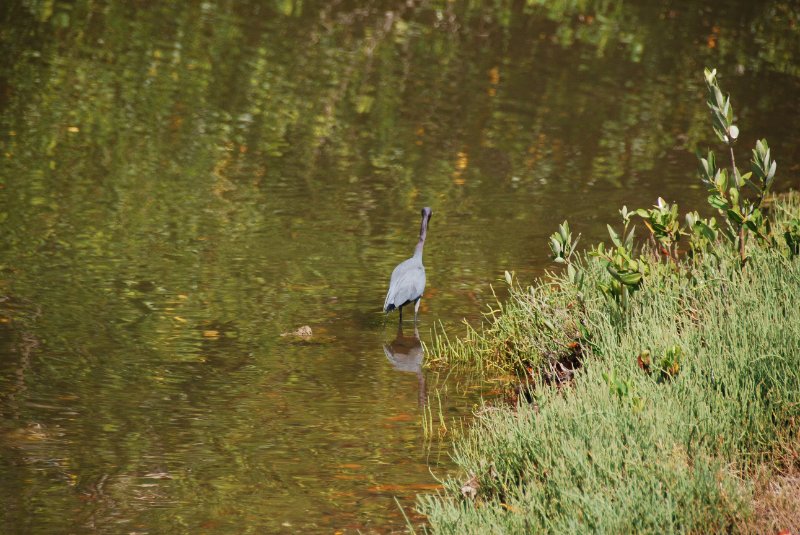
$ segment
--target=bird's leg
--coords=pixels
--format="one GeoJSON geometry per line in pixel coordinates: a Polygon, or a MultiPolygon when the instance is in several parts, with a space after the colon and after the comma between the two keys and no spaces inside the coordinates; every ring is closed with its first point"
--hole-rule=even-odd
{"type": "Polygon", "coordinates": [[[420,306],[421,298],[421,297],[416,300],[415,304],[414,321],[416,325],[418,312],[420,306]]]}
{"type": "Polygon", "coordinates": [[[402,323],[402,306],[398,308],[399,312],[399,321],[401,325],[402,323]]]}

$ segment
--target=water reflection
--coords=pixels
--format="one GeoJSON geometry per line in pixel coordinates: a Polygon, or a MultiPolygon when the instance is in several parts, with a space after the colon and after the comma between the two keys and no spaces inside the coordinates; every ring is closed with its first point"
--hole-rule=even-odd
{"type": "Polygon", "coordinates": [[[403,331],[403,325],[399,322],[397,333],[395,339],[390,343],[383,345],[385,355],[395,370],[416,374],[418,381],[418,401],[420,406],[424,406],[426,399],[426,391],[425,378],[422,371],[422,367],[424,360],[424,351],[419,336],[418,328],[415,323],[413,336],[405,335],[403,331]]]}

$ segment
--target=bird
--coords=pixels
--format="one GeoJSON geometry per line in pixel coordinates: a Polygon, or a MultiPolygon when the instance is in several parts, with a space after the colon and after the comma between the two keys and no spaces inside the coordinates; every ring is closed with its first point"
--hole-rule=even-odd
{"type": "Polygon", "coordinates": [[[412,257],[402,262],[395,267],[391,275],[389,286],[383,309],[386,314],[395,309],[399,310],[399,322],[402,323],[402,307],[414,302],[414,320],[416,324],[420,302],[425,286],[426,280],[425,269],[422,262],[423,251],[428,225],[432,214],[431,207],[424,207],[421,211],[422,218],[419,239],[412,257]]]}

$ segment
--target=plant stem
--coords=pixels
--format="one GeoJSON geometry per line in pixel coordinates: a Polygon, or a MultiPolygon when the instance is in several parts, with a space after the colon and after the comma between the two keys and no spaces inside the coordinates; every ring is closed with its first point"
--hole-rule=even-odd
{"type": "MultiPolygon", "coordinates": [[[[734,179],[737,179],[738,175],[739,175],[738,170],[736,166],[735,158],[733,149],[732,144],[729,144],[729,146],[731,158],[734,179]]],[[[738,187],[738,182],[737,184],[737,189],[738,187]]]]}
{"type": "MultiPolygon", "coordinates": [[[[744,224],[740,225],[738,230],[739,252],[742,267],[743,269],[746,261],[745,244],[745,229],[744,224]]],[[[739,174],[736,164],[734,152],[732,144],[729,142],[729,147],[731,158],[733,177],[736,183],[737,190],[739,188],[738,182],[739,174]]]]}
{"type": "Polygon", "coordinates": [[[744,268],[746,262],[745,243],[745,230],[744,225],[741,225],[739,229],[739,251],[740,259],[742,264],[742,268],[744,268]]]}
{"type": "Polygon", "coordinates": [[[627,314],[628,308],[628,292],[627,288],[623,283],[622,287],[621,298],[622,304],[622,308],[625,314],[627,314]]]}

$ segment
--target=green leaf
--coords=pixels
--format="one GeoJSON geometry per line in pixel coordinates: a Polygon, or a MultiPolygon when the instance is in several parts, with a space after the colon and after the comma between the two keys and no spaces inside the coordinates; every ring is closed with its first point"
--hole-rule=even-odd
{"type": "Polygon", "coordinates": [[[736,211],[731,209],[728,209],[726,213],[727,213],[728,218],[740,225],[742,224],[743,220],[743,216],[736,211]]]}
{"type": "Polygon", "coordinates": [[[728,201],[722,197],[718,195],[710,195],[708,198],[708,202],[711,206],[720,210],[726,209],[728,205],[728,201]]]}
{"type": "Polygon", "coordinates": [[[651,223],[653,230],[655,234],[665,234],[666,232],[666,228],[663,224],[652,222],[654,223],[651,223]]]}
{"type": "Polygon", "coordinates": [[[696,224],[696,226],[700,231],[703,236],[709,241],[714,241],[716,237],[716,234],[713,229],[706,224],[698,221],[696,224]]]}
{"type": "Polygon", "coordinates": [[[716,181],[717,186],[719,191],[723,192],[727,190],[729,181],[728,178],[728,174],[727,170],[723,170],[718,173],[718,177],[716,181]]]}
{"type": "Polygon", "coordinates": [[[569,280],[573,282],[576,282],[577,278],[577,273],[574,267],[571,264],[567,266],[567,272],[569,280]]]}
{"type": "Polygon", "coordinates": [[[614,279],[627,286],[635,286],[641,281],[642,277],[642,272],[621,272],[612,266],[607,266],[607,271],[611,274],[614,279]]]}
{"type": "Polygon", "coordinates": [[[722,93],[719,87],[715,86],[714,85],[713,90],[713,91],[717,106],[721,108],[723,106],[724,102],[724,98],[722,93]]]}
{"type": "Polygon", "coordinates": [[[746,182],[742,175],[738,172],[738,168],[736,173],[735,180],[736,180],[735,185],[738,189],[743,189],[746,183],[746,182]]]}
{"type": "Polygon", "coordinates": [[[619,273],[619,280],[624,284],[630,286],[634,286],[638,284],[642,279],[642,273],[638,272],[634,272],[630,273],[619,273]]]}
{"type": "Polygon", "coordinates": [[[732,186],[729,190],[729,194],[730,202],[732,206],[737,206],[739,203],[739,192],[737,188],[733,187],[732,186]]]}
{"type": "Polygon", "coordinates": [[[553,236],[559,236],[563,241],[567,241],[570,234],[569,229],[568,223],[565,219],[565,221],[561,223],[558,227],[557,233],[554,233],[553,236]]]}
{"type": "Polygon", "coordinates": [[[635,233],[635,226],[633,226],[628,234],[625,238],[625,248],[629,250],[632,250],[635,233]]]}
{"type": "Polygon", "coordinates": [[[619,236],[610,225],[607,225],[608,231],[612,241],[616,247],[622,247],[622,243],[619,237],[619,236]]]}

